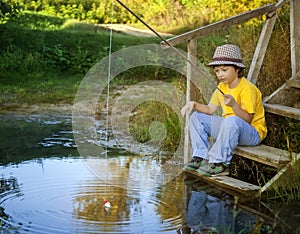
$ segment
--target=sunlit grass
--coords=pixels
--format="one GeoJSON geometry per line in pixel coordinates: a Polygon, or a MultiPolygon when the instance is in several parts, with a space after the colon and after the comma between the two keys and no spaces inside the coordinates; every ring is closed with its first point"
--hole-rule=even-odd
{"type": "Polygon", "coordinates": [[[161,148],[163,150],[175,151],[177,149],[181,135],[181,130],[180,123],[178,117],[174,111],[169,107],[162,103],[152,101],[148,101],[138,106],[135,110],[135,114],[130,119],[130,131],[133,137],[139,142],[145,142],[156,139],[151,139],[151,135],[149,129],[150,125],[154,122],[158,122],[162,124],[161,128],[162,126],[166,131],[166,138],[165,138],[161,148]]]}
{"type": "Polygon", "coordinates": [[[297,157],[292,160],[292,165],[287,171],[286,179],[278,185],[276,182],[272,184],[272,188],[274,191],[274,195],[269,197],[268,199],[271,200],[282,200],[283,202],[292,203],[290,202],[300,201],[300,192],[299,194],[300,188],[300,155],[297,156],[297,157]]]}

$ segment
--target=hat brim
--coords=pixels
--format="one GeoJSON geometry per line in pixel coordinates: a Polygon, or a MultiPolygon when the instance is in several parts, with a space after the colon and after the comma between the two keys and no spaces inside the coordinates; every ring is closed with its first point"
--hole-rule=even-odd
{"type": "Polygon", "coordinates": [[[235,62],[229,61],[214,61],[212,62],[207,64],[207,66],[213,66],[228,65],[234,65],[240,68],[244,68],[243,69],[247,67],[242,63],[235,62]]]}

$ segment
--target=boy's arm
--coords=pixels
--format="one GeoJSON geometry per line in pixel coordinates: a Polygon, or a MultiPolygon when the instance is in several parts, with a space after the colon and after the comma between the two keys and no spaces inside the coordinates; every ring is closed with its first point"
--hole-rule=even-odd
{"type": "Polygon", "coordinates": [[[194,105],[193,109],[199,112],[204,113],[210,115],[214,114],[216,111],[218,107],[216,105],[210,104],[206,105],[195,102],[194,101],[194,105]]]}
{"type": "Polygon", "coordinates": [[[187,111],[191,111],[190,112],[194,110],[199,112],[211,115],[216,111],[218,107],[212,104],[210,104],[206,105],[202,104],[192,101],[188,103],[181,109],[181,114],[184,116],[187,111]]]}

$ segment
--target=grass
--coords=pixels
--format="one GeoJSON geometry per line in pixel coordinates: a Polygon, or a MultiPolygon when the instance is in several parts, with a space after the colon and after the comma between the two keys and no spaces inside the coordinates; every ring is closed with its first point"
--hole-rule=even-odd
{"type": "Polygon", "coordinates": [[[173,152],[175,152],[178,146],[181,135],[180,123],[176,114],[171,108],[164,104],[159,102],[152,101],[148,101],[139,105],[136,109],[136,114],[131,117],[130,123],[130,131],[133,137],[139,142],[143,142],[152,141],[157,142],[155,146],[161,145],[161,149],[173,152]],[[162,126],[153,129],[160,131],[156,133],[154,132],[151,139],[151,133],[149,123],[156,123],[159,122],[162,126]],[[165,139],[159,139],[163,135],[165,132],[165,139]],[[166,133],[162,128],[161,130],[160,127],[165,129],[166,133]],[[156,135],[157,139],[154,139],[156,135]],[[163,142],[160,141],[163,140],[163,142]]]}
{"type": "Polygon", "coordinates": [[[300,192],[299,194],[300,188],[300,163],[299,161],[300,157],[297,162],[294,158],[291,168],[288,168],[289,177],[285,177],[285,179],[281,181],[280,180],[278,185],[277,182],[272,184],[273,194],[269,195],[268,199],[272,201],[273,200],[278,201],[276,200],[281,200],[286,203],[289,203],[300,200],[300,192]]]}
{"type": "Polygon", "coordinates": [[[2,108],[15,108],[25,103],[30,105],[34,104],[45,103],[57,104],[58,103],[66,103],[70,104],[72,103],[82,76],[78,74],[68,74],[64,73],[58,74],[49,74],[49,72],[46,76],[44,72],[28,74],[25,80],[23,75],[17,72],[10,72],[12,73],[7,73],[1,76],[1,82],[0,93],[2,94],[0,97],[0,103],[2,103],[2,108]]]}

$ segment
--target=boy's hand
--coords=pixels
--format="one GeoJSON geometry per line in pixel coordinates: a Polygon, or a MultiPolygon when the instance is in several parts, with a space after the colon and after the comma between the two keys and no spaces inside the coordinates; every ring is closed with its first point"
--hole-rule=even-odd
{"type": "Polygon", "coordinates": [[[224,99],[224,104],[228,106],[231,106],[232,107],[236,105],[237,103],[232,95],[226,94],[223,95],[224,99]]]}
{"type": "Polygon", "coordinates": [[[181,109],[181,113],[183,117],[185,115],[187,111],[191,112],[193,110],[194,106],[194,102],[192,101],[190,102],[189,102],[181,109]]]}
{"type": "Polygon", "coordinates": [[[234,96],[228,95],[230,94],[225,94],[224,97],[224,104],[231,107],[235,114],[237,116],[241,118],[250,124],[253,119],[254,114],[250,114],[245,110],[243,110],[233,97],[234,96]]]}

